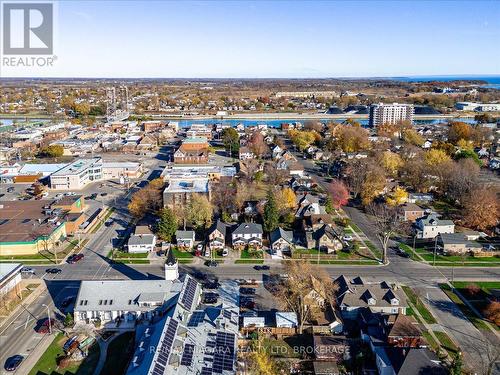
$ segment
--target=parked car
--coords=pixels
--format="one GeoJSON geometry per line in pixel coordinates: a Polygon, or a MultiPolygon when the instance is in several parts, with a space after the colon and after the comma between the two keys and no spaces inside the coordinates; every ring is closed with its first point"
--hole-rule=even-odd
{"type": "Polygon", "coordinates": [[[255,302],[253,301],[247,301],[240,303],[240,306],[244,308],[253,309],[255,308],[255,302]]]}
{"type": "Polygon", "coordinates": [[[211,255],[210,253],[210,249],[207,247],[204,254],[205,257],[210,257],[211,255]]]}
{"type": "Polygon", "coordinates": [[[7,187],[7,192],[10,193],[14,192],[15,188],[14,190],[14,187],[9,187],[8,189],[7,187]]]}
{"type": "Polygon", "coordinates": [[[55,199],[59,199],[63,198],[64,194],[60,193],[58,193],[55,195],[55,199]]]}
{"type": "Polygon", "coordinates": [[[345,235],[343,238],[344,241],[349,242],[353,240],[353,237],[350,235],[345,235]]]}
{"type": "Polygon", "coordinates": [[[25,358],[21,355],[15,355],[8,358],[7,359],[4,365],[4,369],[9,372],[16,371],[21,363],[24,359],[25,358]]]}
{"type": "Polygon", "coordinates": [[[45,318],[41,323],[36,331],[37,331],[37,333],[45,334],[50,332],[49,325],[50,324],[50,327],[53,327],[55,323],[54,319],[51,319],[45,318]],[[49,322],[50,320],[50,323],[49,322]]]}
{"type": "Polygon", "coordinates": [[[100,194],[103,198],[104,197],[108,195],[108,193],[104,192],[100,194]]]}
{"type": "Polygon", "coordinates": [[[201,280],[206,280],[207,278],[207,274],[206,274],[201,271],[193,271],[195,272],[191,275],[196,279],[201,280]]]}
{"type": "Polygon", "coordinates": [[[229,255],[229,252],[227,248],[224,248],[222,252],[222,256],[225,257],[229,255]]]}
{"type": "Polygon", "coordinates": [[[79,254],[75,254],[68,257],[67,262],[67,263],[72,264],[76,263],[85,257],[84,256],[84,255],[80,253],[79,254]]]}
{"type": "Polygon", "coordinates": [[[252,294],[252,295],[256,293],[256,290],[253,288],[240,288],[240,293],[245,294],[252,294]]]}
{"type": "Polygon", "coordinates": [[[217,303],[219,295],[216,293],[208,293],[203,295],[203,300],[202,298],[203,303],[208,304],[212,304],[217,303]]]}
{"type": "Polygon", "coordinates": [[[215,261],[213,260],[209,260],[205,262],[205,265],[208,267],[217,267],[218,265],[219,264],[215,261]]]}
{"type": "Polygon", "coordinates": [[[213,280],[211,281],[207,281],[204,283],[203,284],[203,288],[208,289],[217,289],[220,285],[217,280],[213,280]]]}
{"type": "Polygon", "coordinates": [[[63,195],[68,196],[73,196],[77,194],[74,192],[68,192],[63,195]]]}
{"type": "Polygon", "coordinates": [[[30,274],[35,275],[35,270],[32,268],[28,267],[24,267],[22,268],[21,268],[20,272],[24,274],[30,274]]]}
{"type": "Polygon", "coordinates": [[[46,273],[53,274],[58,274],[62,272],[62,270],[58,268],[48,268],[47,270],[46,268],[46,273]]]}

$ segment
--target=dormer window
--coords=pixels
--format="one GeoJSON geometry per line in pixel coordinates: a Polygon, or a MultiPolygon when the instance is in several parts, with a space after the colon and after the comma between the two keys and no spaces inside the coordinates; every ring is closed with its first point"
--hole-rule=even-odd
{"type": "Polygon", "coordinates": [[[374,305],[376,304],[376,300],[373,298],[369,298],[368,300],[368,304],[370,305],[374,305]]]}
{"type": "Polygon", "coordinates": [[[399,300],[397,298],[393,298],[392,300],[391,298],[391,305],[399,305],[399,300]]]}

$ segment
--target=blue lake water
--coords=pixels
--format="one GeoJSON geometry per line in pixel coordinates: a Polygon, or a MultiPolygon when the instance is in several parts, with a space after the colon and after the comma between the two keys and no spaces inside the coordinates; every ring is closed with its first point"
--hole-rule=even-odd
{"type": "MultiPolygon", "coordinates": [[[[216,119],[208,119],[198,120],[191,119],[187,120],[172,120],[174,121],[178,121],[181,128],[188,128],[193,124],[201,124],[212,125],[221,123],[229,125],[233,127],[241,123],[245,126],[254,126],[260,124],[265,124],[271,128],[279,128],[282,123],[286,123],[299,122],[304,123],[305,119],[295,119],[265,120],[253,119],[249,120],[241,119],[228,119],[224,120],[216,119]]],[[[424,125],[429,124],[429,125],[452,121],[452,119],[436,119],[414,120],[414,125],[424,125]]],[[[318,121],[324,123],[331,123],[329,122],[341,123],[347,119],[316,119],[313,121],[318,121]]],[[[363,126],[368,126],[368,119],[354,119],[363,126]]],[[[473,124],[476,123],[473,118],[464,118],[459,120],[465,122],[473,124]]]]}

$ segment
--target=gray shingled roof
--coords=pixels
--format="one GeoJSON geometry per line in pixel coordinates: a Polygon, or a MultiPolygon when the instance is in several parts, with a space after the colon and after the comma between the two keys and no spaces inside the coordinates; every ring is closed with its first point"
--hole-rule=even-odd
{"type": "Polygon", "coordinates": [[[280,226],[278,228],[271,232],[270,235],[270,239],[271,243],[273,243],[279,239],[282,238],[288,242],[288,243],[292,244],[293,240],[293,231],[287,231],[283,230],[280,226]]]}
{"type": "Polygon", "coordinates": [[[262,234],[263,232],[262,225],[254,223],[242,223],[234,230],[233,235],[242,234],[254,234],[258,233],[262,234]]]}

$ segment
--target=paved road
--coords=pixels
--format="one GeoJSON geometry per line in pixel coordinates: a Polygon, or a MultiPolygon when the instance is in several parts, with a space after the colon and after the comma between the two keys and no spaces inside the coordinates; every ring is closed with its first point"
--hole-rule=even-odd
{"type": "MultiPolygon", "coordinates": [[[[79,285],[78,281],[55,281],[51,282],[47,282],[47,289],[32,303],[16,313],[3,324],[0,333],[0,361],[1,367],[0,374],[8,374],[2,369],[6,359],[11,356],[17,354],[22,354],[26,359],[45,336],[42,334],[36,333],[35,329],[43,319],[47,318],[47,308],[42,305],[46,304],[49,308],[51,319],[62,319],[65,313],[61,306],[64,299],[70,296],[75,296],[78,291],[79,285]]],[[[21,366],[16,373],[23,374],[29,372],[28,366],[21,366]]]]}

